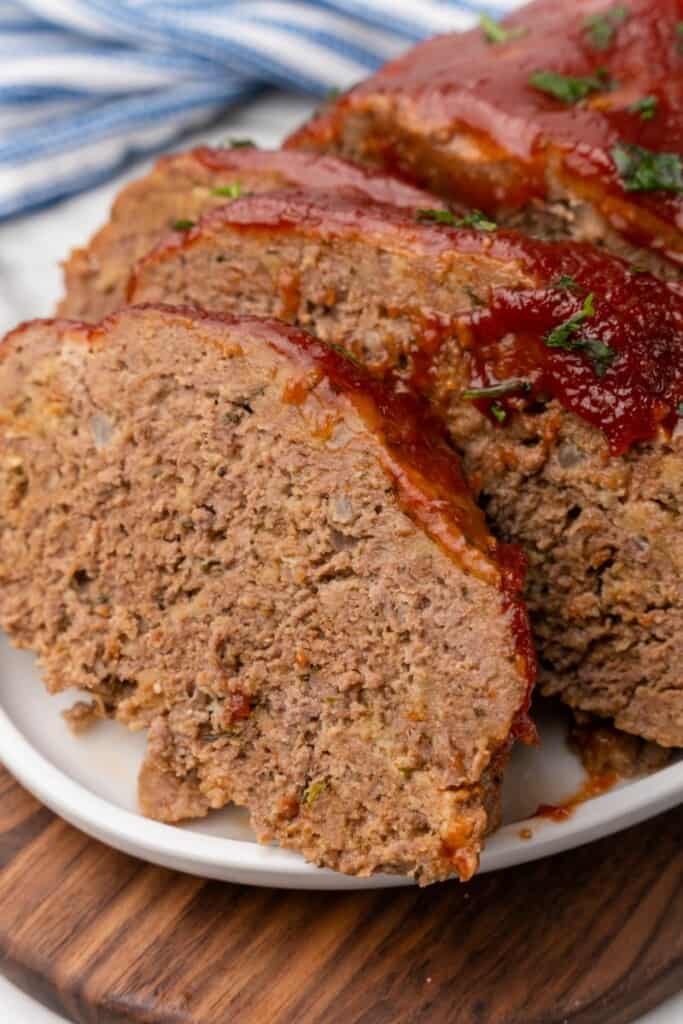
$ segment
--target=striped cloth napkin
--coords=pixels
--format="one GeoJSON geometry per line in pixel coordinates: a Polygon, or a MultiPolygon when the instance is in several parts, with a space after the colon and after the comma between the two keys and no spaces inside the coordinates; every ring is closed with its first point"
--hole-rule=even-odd
{"type": "Polygon", "coordinates": [[[323,97],[332,88],[345,89],[417,40],[439,32],[470,27],[483,12],[497,18],[518,5],[516,0],[321,0],[0,0],[0,219],[5,219],[92,187],[119,171],[128,160],[167,146],[182,133],[217,118],[221,112],[269,85],[323,97]]]}

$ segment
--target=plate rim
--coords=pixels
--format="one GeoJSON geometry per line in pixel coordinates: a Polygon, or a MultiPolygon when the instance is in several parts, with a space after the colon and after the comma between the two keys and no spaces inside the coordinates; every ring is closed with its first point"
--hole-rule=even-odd
{"type": "MultiPolygon", "coordinates": [[[[359,889],[413,885],[413,880],[402,876],[376,875],[364,879],[313,866],[293,851],[243,840],[199,833],[158,822],[119,806],[72,778],[29,741],[0,703],[0,760],[21,785],[59,816],[96,839],[141,859],[198,875],[284,888],[359,889]]],[[[533,817],[503,826],[492,835],[482,856],[480,874],[530,862],[592,842],[654,816],[683,801],[683,759],[645,777],[620,786],[577,807],[571,818],[561,823],[533,817]],[[533,840],[523,839],[520,834],[525,827],[532,830],[533,840]]]]}

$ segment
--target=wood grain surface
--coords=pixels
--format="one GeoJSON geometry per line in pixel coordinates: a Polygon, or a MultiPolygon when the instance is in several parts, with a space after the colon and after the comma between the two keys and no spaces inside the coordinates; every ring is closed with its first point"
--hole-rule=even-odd
{"type": "Polygon", "coordinates": [[[26,991],[78,1022],[106,1024],[412,1024],[626,1024],[683,986],[683,808],[619,835],[551,859],[475,879],[471,884],[347,894],[279,891],[208,882],[156,868],[100,845],[53,816],[0,770],[0,968],[26,991]]]}

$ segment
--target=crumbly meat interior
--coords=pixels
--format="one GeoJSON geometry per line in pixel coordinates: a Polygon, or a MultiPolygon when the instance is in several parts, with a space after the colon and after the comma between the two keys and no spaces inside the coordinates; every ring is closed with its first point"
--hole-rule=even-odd
{"type": "Polygon", "coordinates": [[[316,863],[363,876],[382,869],[411,874],[423,882],[473,873],[484,833],[496,822],[498,784],[510,727],[525,690],[499,589],[466,574],[399,509],[391,481],[378,462],[377,439],[349,404],[320,382],[304,404],[282,399],[300,386],[301,370],[241,329],[220,329],[184,316],[133,309],[114,318],[85,344],[83,330],[32,325],[8,340],[0,371],[0,620],[16,644],[37,650],[50,691],[79,686],[130,728],[150,727],[149,748],[139,784],[143,811],[168,822],[201,815],[232,800],[247,807],[258,836],[295,848],[316,863]]]}
{"type": "Polygon", "coordinates": [[[530,560],[526,594],[540,657],[539,688],[579,708],[612,718],[619,728],[667,746],[683,746],[683,605],[680,582],[683,571],[683,542],[680,525],[683,502],[683,435],[636,447],[624,457],[611,458],[604,436],[555,402],[539,406],[500,429],[460,396],[468,381],[461,343],[447,328],[449,315],[486,303],[489,286],[525,286],[519,266],[455,254],[451,261],[437,261],[413,247],[318,237],[293,229],[271,235],[225,228],[175,258],[147,259],[139,272],[135,300],[191,301],[210,308],[275,315],[307,327],[327,341],[342,345],[375,370],[396,369],[428,393],[442,411],[495,534],[522,543],[530,560]],[[432,368],[425,373],[419,349],[440,350],[432,368]]]}
{"type": "Polygon", "coordinates": [[[475,481],[488,518],[502,537],[513,537],[524,546],[530,561],[526,593],[540,659],[539,685],[544,693],[559,696],[573,707],[613,719],[618,728],[668,747],[683,746],[683,628],[681,511],[683,507],[683,434],[677,431],[672,439],[639,445],[620,458],[611,457],[604,436],[553,402],[499,431],[474,410],[461,405],[448,418],[471,480],[475,481]]]}

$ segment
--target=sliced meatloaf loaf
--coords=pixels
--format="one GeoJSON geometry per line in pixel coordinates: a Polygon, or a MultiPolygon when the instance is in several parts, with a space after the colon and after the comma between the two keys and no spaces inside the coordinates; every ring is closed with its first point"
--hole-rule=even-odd
{"type": "Polygon", "coordinates": [[[75,249],[64,265],[65,294],[58,308],[58,315],[95,322],[121,306],[127,277],[135,260],[144,255],[166,232],[187,230],[203,212],[229,203],[241,194],[293,187],[305,189],[338,190],[352,189],[373,199],[413,208],[438,203],[419,190],[376,171],[363,168],[333,157],[278,151],[265,151],[247,146],[234,149],[199,148],[161,158],[149,174],[125,187],[114,202],[109,222],[95,234],[86,247],[75,249]]]}
{"type": "Polygon", "coordinates": [[[291,195],[249,197],[212,214],[182,240],[170,240],[140,264],[129,289],[131,301],[188,301],[219,309],[272,313],[314,330],[324,340],[342,345],[376,372],[396,374],[424,394],[444,416],[496,534],[523,543],[530,561],[527,592],[540,654],[542,691],[560,695],[572,706],[613,718],[620,728],[666,745],[683,745],[683,449],[679,418],[683,413],[683,301],[669,285],[583,243],[545,244],[510,232],[448,226],[445,211],[410,212],[332,197],[291,195]]]}
{"type": "Polygon", "coordinates": [[[667,276],[679,276],[683,256],[683,62],[681,0],[632,0],[620,5],[608,0],[539,0],[510,15],[500,26],[489,22],[468,33],[444,35],[420,44],[344,95],[290,138],[289,146],[337,153],[395,172],[438,193],[470,203],[506,222],[546,236],[572,236],[604,244],[667,276]]]}
{"type": "Polygon", "coordinates": [[[496,822],[499,778],[511,740],[524,726],[533,661],[519,594],[519,552],[497,547],[464,484],[456,458],[415,398],[393,394],[332,349],[280,323],[208,316],[164,307],[124,310],[96,327],[64,321],[33,322],[8,335],[0,351],[0,620],[15,644],[37,650],[50,691],[76,686],[92,695],[104,711],[133,728],[149,727],[148,753],[139,780],[144,813],[169,822],[202,815],[231,801],[246,806],[261,840],[274,838],[319,864],[362,876],[380,870],[412,874],[423,883],[474,872],[483,836],[496,822]]]}

